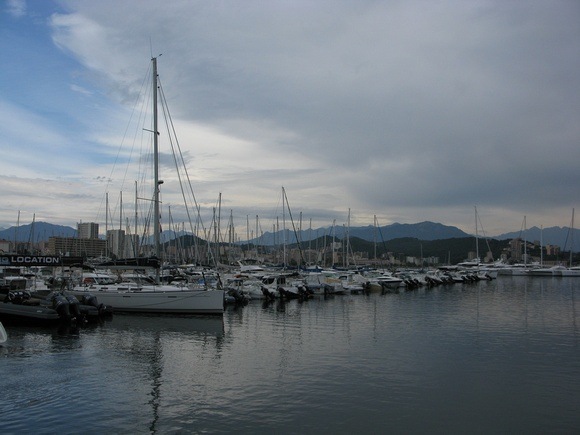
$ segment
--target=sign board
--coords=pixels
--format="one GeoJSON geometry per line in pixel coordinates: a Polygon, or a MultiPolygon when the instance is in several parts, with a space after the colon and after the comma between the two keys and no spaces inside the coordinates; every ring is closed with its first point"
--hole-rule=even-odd
{"type": "Polygon", "coordinates": [[[23,255],[0,255],[0,266],[23,266],[27,267],[36,266],[50,267],[71,266],[83,266],[83,257],[53,256],[45,256],[23,255]]]}

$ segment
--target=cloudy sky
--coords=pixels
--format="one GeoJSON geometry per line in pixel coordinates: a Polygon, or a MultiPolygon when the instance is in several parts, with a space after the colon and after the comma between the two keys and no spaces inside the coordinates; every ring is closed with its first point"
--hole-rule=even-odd
{"type": "MultiPolygon", "coordinates": [[[[3,56],[0,93],[1,134],[0,139],[0,228],[34,220],[73,226],[79,221],[105,223],[105,194],[109,195],[110,219],[119,220],[120,194],[123,190],[124,216],[132,218],[136,172],[147,153],[128,131],[128,122],[139,111],[137,101],[153,57],[158,57],[159,74],[194,192],[207,224],[221,194],[222,226],[232,216],[240,237],[245,238],[246,222],[258,216],[262,230],[271,230],[277,216],[281,219],[281,191],[284,186],[294,220],[301,214],[303,229],[347,224],[349,213],[352,226],[395,223],[440,222],[474,233],[474,205],[487,236],[521,229],[525,215],[528,226],[568,226],[580,198],[580,1],[397,1],[299,1],[73,0],[7,0],[0,11],[0,46],[3,56]]],[[[160,133],[163,219],[185,220],[181,191],[164,137],[160,133]]]]}

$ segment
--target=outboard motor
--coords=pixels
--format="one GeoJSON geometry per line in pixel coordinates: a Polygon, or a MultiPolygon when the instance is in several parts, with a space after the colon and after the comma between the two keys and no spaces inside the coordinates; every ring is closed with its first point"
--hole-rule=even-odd
{"type": "Polygon", "coordinates": [[[231,289],[226,293],[230,296],[233,297],[236,304],[246,304],[248,301],[246,297],[239,290],[235,289],[231,289]]]}
{"type": "Polygon", "coordinates": [[[297,287],[298,289],[298,294],[301,299],[307,299],[311,297],[312,295],[312,294],[306,286],[301,285],[297,287]]]}
{"type": "Polygon", "coordinates": [[[92,306],[96,308],[98,308],[98,302],[97,297],[91,294],[86,294],[88,295],[83,295],[81,299],[81,303],[84,305],[92,306]]]}
{"type": "Polygon", "coordinates": [[[81,314],[80,309],[80,305],[79,301],[75,296],[71,295],[65,295],[65,297],[69,303],[69,310],[72,317],[75,318],[79,319],[81,314]]]}
{"type": "Polygon", "coordinates": [[[87,306],[96,308],[98,311],[98,315],[102,317],[111,316],[113,315],[113,308],[102,303],[99,303],[97,298],[95,295],[88,293],[90,294],[83,295],[80,301],[81,305],[85,305],[87,306]]]}
{"type": "Polygon", "coordinates": [[[111,317],[113,314],[114,310],[112,306],[101,303],[98,306],[99,315],[103,317],[111,317]]]}
{"type": "Polygon", "coordinates": [[[54,293],[51,299],[54,310],[58,313],[60,318],[63,319],[70,320],[71,316],[68,299],[62,295],[58,293],[54,293]]]}
{"type": "Polygon", "coordinates": [[[17,291],[9,291],[6,296],[4,300],[4,302],[7,302],[18,303],[19,299],[19,296],[17,291]]]}
{"type": "Polygon", "coordinates": [[[275,294],[274,294],[265,287],[263,285],[261,288],[263,294],[266,298],[270,300],[274,300],[275,298],[275,294]]]}

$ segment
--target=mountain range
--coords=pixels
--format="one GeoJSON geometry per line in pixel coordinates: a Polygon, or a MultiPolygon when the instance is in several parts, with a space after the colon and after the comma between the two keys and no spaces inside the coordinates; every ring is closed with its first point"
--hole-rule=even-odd
{"type": "MultiPolygon", "coordinates": [[[[298,239],[303,242],[326,236],[341,239],[346,237],[346,232],[351,237],[378,243],[401,238],[412,238],[428,241],[469,237],[475,237],[455,227],[426,221],[413,224],[405,224],[395,223],[381,227],[367,226],[346,228],[342,226],[297,231],[286,229],[286,236],[281,230],[275,233],[265,232],[260,238],[249,240],[251,244],[270,245],[281,244],[285,241],[288,244],[296,243],[298,239]]],[[[541,229],[535,226],[525,231],[507,233],[487,238],[501,240],[506,240],[520,237],[528,241],[559,246],[564,250],[569,250],[571,245],[574,251],[580,251],[578,247],[580,238],[579,230],[570,231],[569,227],[553,227],[541,229]]],[[[77,230],[68,226],[56,225],[44,222],[35,223],[0,230],[0,240],[15,241],[22,243],[35,243],[47,241],[49,237],[76,237],[77,230]]],[[[184,234],[169,231],[163,231],[161,238],[162,243],[184,234]]]]}

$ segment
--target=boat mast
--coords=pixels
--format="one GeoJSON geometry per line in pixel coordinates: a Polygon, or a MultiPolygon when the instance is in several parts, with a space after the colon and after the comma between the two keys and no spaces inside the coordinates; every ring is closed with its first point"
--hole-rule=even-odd
{"type": "Polygon", "coordinates": [[[134,234],[135,234],[133,242],[134,242],[134,258],[138,257],[138,225],[138,184],[136,180],[135,182],[135,211],[134,215],[135,221],[135,227],[134,234]]]}
{"type": "Polygon", "coordinates": [[[526,216],[524,216],[524,266],[527,266],[527,225],[526,216]]]}
{"type": "Polygon", "coordinates": [[[246,258],[249,258],[250,256],[250,239],[249,220],[249,215],[247,215],[246,230],[247,249],[246,250],[246,258]]]}
{"type": "Polygon", "coordinates": [[[478,223],[477,208],[478,207],[474,206],[475,212],[475,228],[476,248],[476,260],[479,264],[480,260],[479,257],[478,238],[478,223]]]}
{"type": "Polygon", "coordinates": [[[347,226],[346,237],[346,265],[347,269],[350,265],[349,260],[350,250],[351,252],[350,243],[350,216],[351,210],[349,207],[348,212],[347,226]]]}
{"type": "Polygon", "coordinates": [[[574,237],[574,207],[572,210],[571,230],[570,235],[571,233],[571,237],[570,254],[569,267],[572,267],[573,265],[573,257],[574,237]]]}
{"type": "Polygon", "coordinates": [[[221,239],[221,210],[222,194],[223,193],[219,192],[218,199],[218,211],[216,227],[216,246],[217,254],[216,263],[217,261],[216,267],[219,263],[221,258],[222,251],[220,243],[221,239]]]}
{"type": "Polygon", "coordinates": [[[20,218],[20,210],[18,211],[17,222],[14,233],[14,253],[18,254],[17,246],[18,242],[18,234],[20,218]]]}
{"type": "Polygon", "coordinates": [[[283,242],[283,265],[284,271],[286,268],[286,230],[285,209],[285,190],[283,186],[282,187],[282,210],[283,228],[282,232],[283,242]]]}
{"type": "Polygon", "coordinates": [[[106,192],[106,196],[105,215],[105,228],[106,252],[105,250],[107,258],[110,254],[109,246],[108,225],[108,207],[109,209],[108,202],[108,192],[106,192]]]}
{"type": "Polygon", "coordinates": [[[373,227],[374,249],[374,258],[376,264],[377,256],[377,218],[375,214],[374,216],[373,227]]]}
{"type": "Polygon", "coordinates": [[[158,149],[158,124],[157,101],[157,58],[153,57],[152,59],[153,67],[152,65],[153,73],[152,81],[153,83],[153,133],[154,139],[153,143],[154,147],[154,255],[158,258],[160,258],[160,222],[159,189],[158,149]]]}
{"type": "MultiPolygon", "coordinates": [[[[256,215],[255,224],[255,244],[254,242],[255,250],[255,256],[257,260],[259,256],[258,251],[258,240],[261,236],[259,234],[259,217],[260,216],[256,215]]],[[[261,238],[260,241],[261,243],[261,238]]]]}
{"type": "Polygon", "coordinates": [[[543,225],[541,225],[540,230],[540,264],[543,268],[543,254],[544,250],[543,245],[543,225]]]}

